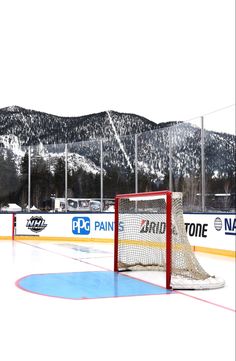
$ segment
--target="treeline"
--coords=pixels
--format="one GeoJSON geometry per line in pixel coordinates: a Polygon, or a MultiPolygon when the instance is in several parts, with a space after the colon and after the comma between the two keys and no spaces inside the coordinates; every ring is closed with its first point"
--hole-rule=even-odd
{"type": "MultiPolygon", "coordinates": [[[[64,158],[59,158],[54,162],[53,171],[43,157],[38,156],[31,164],[30,189],[31,187],[31,204],[42,210],[46,211],[52,209],[53,197],[60,198],[65,198],[65,162],[64,158]]],[[[18,163],[12,151],[8,149],[4,149],[0,154],[0,208],[10,203],[16,203],[24,209],[28,206],[28,152],[23,156],[18,163]]],[[[206,186],[206,208],[209,210],[231,210],[235,209],[235,197],[216,198],[214,195],[219,193],[232,194],[236,194],[235,177],[234,173],[231,169],[227,174],[220,174],[222,175],[214,178],[211,172],[205,174],[206,186]]],[[[68,170],[67,179],[67,196],[71,198],[100,198],[101,186],[101,176],[99,172],[95,173],[88,172],[79,166],[68,170]]],[[[114,198],[116,194],[123,193],[131,193],[135,192],[135,174],[127,167],[111,166],[104,170],[103,179],[103,198],[114,198]]],[[[186,211],[201,211],[201,176],[199,171],[187,177],[182,173],[173,171],[172,176],[172,190],[183,192],[184,196],[184,206],[186,211]]],[[[144,192],[169,189],[169,172],[167,168],[163,170],[162,177],[159,179],[155,173],[149,174],[139,170],[138,175],[138,192],[144,192]]]]}
{"type": "MultiPolygon", "coordinates": [[[[31,204],[42,210],[48,210],[52,208],[52,198],[55,197],[61,198],[65,197],[65,162],[63,158],[58,158],[52,173],[49,168],[49,164],[42,157],[38,157],[31,165],[30,187],[31,189],[31,204]]],[[[24,209],[28,206],[28,184],[29,180],[28,173],[28,153],[21,159],[18,170],[11,151],[7,149],[7,155],[0,155],[0,208],[10,203],[16,203],[24,209]]],[[[68,170],[67,181],[67,196],[71,198],[100,198],[101,186],[101,178],[100,173],[95,174],[87,172],[81,168],[68,170]]],[[[104,172],[103,179],[104,198],[114,198],[117,193],[130,193],[135,191],[135,185],[134,174],[121,172],[118,166],[104,172]]],[[[139,182],[141,188],[147,190],[152,189],[152,183],[147,176],[140,175],[139,182]]]]}

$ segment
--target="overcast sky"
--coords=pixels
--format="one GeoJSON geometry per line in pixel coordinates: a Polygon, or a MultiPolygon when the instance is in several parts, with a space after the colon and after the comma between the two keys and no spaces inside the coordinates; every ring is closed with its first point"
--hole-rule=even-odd
{"type": "MultiPolygon", "coordinates": [[[[67,116],[78,116],[108,110],[135,113],[156,122],[176,120],[186,120],[235,104],[234,88],[235,84],[235,19],[234,0],[38,0],[0,0],[0,34],[1,39],[0,58],[0,108],[16,105],[53,114],[67,116]]],[[[225,110],[232,113],[232,107],[225,110]]]]}

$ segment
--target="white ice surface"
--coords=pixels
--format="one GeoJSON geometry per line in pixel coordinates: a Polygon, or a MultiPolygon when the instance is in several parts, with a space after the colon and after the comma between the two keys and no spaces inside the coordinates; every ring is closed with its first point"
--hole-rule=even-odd
{"type": "MultiPolygon", "coordinates": [[[[81,251],[72,249],[62,243],[32,242],[31,245],[8,241],[0,241],[0,341],[0,361],[69,361],[80,360],[84,361],[149,360],[201,361],[200,360],[235,361],[235,299],[235,259],[218,256],[211,256],[204,254],[197,254],[198,259],[207,271],[225,279],[226,285],[223,289],[204,291],[188,291],[178,292],[168,295],[159,295],[81,300],[71,300],[42,296],[23,291],[15,286],[15,281],[21,277],[34,273],[113,270],[113,247],[109,244],[81,243],[81,251]],[[87,251],[82,247],[88,247],[87,251]]],[[[164,286],[164,276],[156,272],[130,272],[128,275],[164,286]]]]}

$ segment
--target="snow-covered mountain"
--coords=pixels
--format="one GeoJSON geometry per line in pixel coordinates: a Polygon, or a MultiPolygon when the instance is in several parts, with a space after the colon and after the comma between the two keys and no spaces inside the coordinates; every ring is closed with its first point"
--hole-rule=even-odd
{"type": "Polygon", "coordinates": [[[123,136],[159,128],[160,126],[145,118],[137,115],[131,114],[120,113],[112,111],[77,117],[62,117],[44,113],[15,106],[0,109],[0,135],[14,135],[18,137],[20,145],[32,145],[41,143],[45,144],[68,143],[92,140],[105,139],[112,139],[116,131],[119,136],[123,136]]]}
{"type": "MultiPolygon", "coordinates": [[[[199,171],[201,146],[200,135],[200,129],[188,124],[173,122],[157,124],[143,117],[132,114],[120,113],[112,111],[78,117],[61,117],[19,107],[13,106],[0,109],[0,150],[10,149],[18,161],[24,155],[27,148],[25,146],[34,145],[34,151],[46,159],[50,156],[57,158],[64,149],[63,144],[67,142],[70,161],[73,166],[80,165],[89,170],[99,171],[100,163],[100,140],[103,140],[104,168],[119,167],[126,167],[132,171],[134,163],[134,134],[138,134],[138,165],[145,172],[162,174],[169,166],[170,145],[173,159],[172,164],[178,175],[185,169],[185,174],[199,171]],[[171,133],[171,144],[168,142],[171,133]]],[[[205,139],[206,166],[209,172],[215,175],[234,170],[235,165],[235,136],[228,134],[211,132],[207,131],[205,139]],[[226,170],[223,164],[228,165],[226,170]]]]}
{"type": "Polygon", "coordinates": [[[61,145],[67,142],[68,146],[68,155],[70,164],[75,168],[81,167],[88,172],[97,173],[100,169],[100,140],[104,140],[104,167],[111,167],[118,164],[125,165],[129,161],[129,157],[123,145],[128,140],[124,137],[140,133],[165,127],[169,124],[157,124],[143,117],[138,116],[134,114],[127,114],[110,111],[79,117],[61,117],[19,107],[14,106],[0,109],[0,146],[2,149],[11,149],[16,162],[17,170],[19,170],[19,161],[26,151],[26,146],[32,146],[34,153],[38,153],[46,160],[50,159],[51,164],[53,158],[58,159],[61,155],[64,149],[61,145]],[[124,164],[122,159],[118,159],[125,157],[124,164]]]}
{"type": "MultiPolygon", "coordinates": [[[[171,163],[174,189],[179,190],[185,187],[193,189],[191,194],[196,194],[200,189],[199,183],[201,171],[201,129],[190,124],[178,122],[161,123],[157,124],[143,117],[133,114],[120,113],[113,111],[109,111],[78,117],[61,117],[14,106],[0,109],[0,163],[1,169],[0,180],[4,178],[3,173],[12,168],[14,163],[17,175],[21,178],[28,145],[32,150],[32,166],[36,171],[38,180],[41,176],[39,171],[49,172],[52,177],[58,175],[60,168],[62,173],[66,142],[68,151],[68,173],[71,177],[72,191],[76,197],[79,191],[89,186],[89,182],[99,176],[101,164],[101,143],[103,154],[103,164],[106,186],[106,191],[110,186],[109,196],[113,196],[117,190],[107,183],[122,182],[124,192],[128,183],[134,182],[135,156],[135,144],[137,144],[137,162],[141,190],[167,188],[169,183],[169,168],[171,163]],[[91,174],[92,179],[88,180],[86,174],[91,174]]],[[[222,189],[235,193],[235,135],[206,131],[204,140],[206,184],[208,192],[222,192],[222,189]]],[[[99,177],[95,191],[99,193],[99,177]]]]}

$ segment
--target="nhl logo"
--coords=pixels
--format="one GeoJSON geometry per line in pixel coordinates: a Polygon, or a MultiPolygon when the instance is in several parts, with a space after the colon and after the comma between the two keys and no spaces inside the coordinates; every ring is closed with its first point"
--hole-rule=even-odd
{"type": "Polygon", "coordinates": [[[31,230],[31,231],[36,233],[40,232],[47,227],[47,224],[45,224],[45,220],[40,216],[32,216],[31,218],[27,220],[26,227],[31,230]]]}

